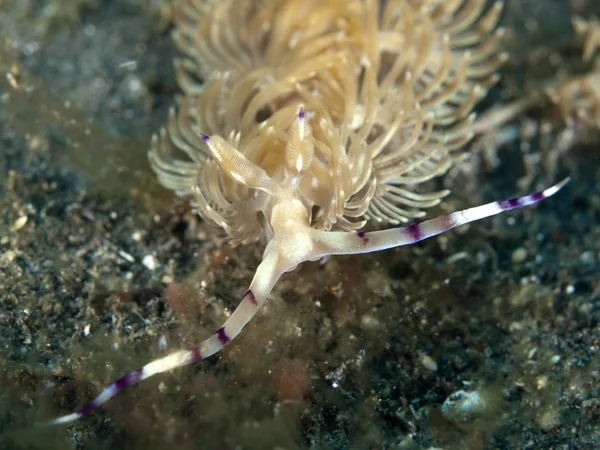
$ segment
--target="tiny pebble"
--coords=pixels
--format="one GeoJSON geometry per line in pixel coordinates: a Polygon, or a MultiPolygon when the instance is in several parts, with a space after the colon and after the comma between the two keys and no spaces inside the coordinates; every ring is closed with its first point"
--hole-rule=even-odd
{"type": "Polygon", "coordinates": [[[158,341],[158,349],[162,352],[164,352],[167,348],[167,340],[165,334],[161,335],[158,341]]]}
{"type": "Polygon", "coordinates": [[[559,411],[555,410],[550,410],[540,416],[538,423],[543,431],[549,431],[553,429],[560,425],[559,411]]]}
{"type": "Polygon", "coordinates": [[[512,262],[516,264],[521,263],[526,260],[527,256],[527,251],[524,247],[519,247],[513,251],[511,259],[512,259],[512,262]]]}
{"type": "Polygon", "coordinates": [[[427,355],[423,355],[421,361],[424,367],[427,369],[431,371],[437,371],[438,367],[436,361],[429,356],[427,355]]]}
{"type": "Polygon", "coordinates": [[[444,416],[452,422],[465,424],[471,422],[480,417],[486,408],[485,402],[477,391],[467,392],[462,389],[451,394],[444,402],[441,409],[444,416]]]}
{"type": "Polygon", "coordinates": [[[541,375],[536,378],[536,385],[537,389],[543,389],[547,387],[548,385],[549,379],[547,375],[541,375]]]}
{"type": "Polygon", "coordinates": [[[361,316],[360,323],[361,329],[369,331],[374,331],[378,330],[382,328],[382,324],[381,323],[377,318],[370,314],[363,314],[365,315],[361,316]]]}
{"type": "Polygon", "coordinates": [[[142,260],[142,264],[147,268],[152,271],[153,271],[158,267],[158,263],[154,257],[154,256],[149,254],[149,255],[144,256],[142,260]]]}
{"type": "Polygon", "coordinates": [[[131,263],[135,262],[135,258],[130,254],[126,252],[123,250],[118,250],[117,254],[127,261],[131,263]]]}
{"type": "Polygon", "coordinates": [[[23,215],[18,218],[14,223],[11,228],[12,231],[17,231],[23,228],[26,224],[28,220],[28,216],[27,215],[23,215]]]}
{"type": "Polygon", "coordinates": [[[565,293],[569,295],[574,293],[575,291],[575,287],[572,285],[567,285],[565,288],[565,293]]]}
{"type": "Polygon", "coordinates": [[[0,260],[8,263],[13,262],[17,256],[16,252],[15,252],[12,250],[8,250],[2,254],[0,258],[0,260]]]}

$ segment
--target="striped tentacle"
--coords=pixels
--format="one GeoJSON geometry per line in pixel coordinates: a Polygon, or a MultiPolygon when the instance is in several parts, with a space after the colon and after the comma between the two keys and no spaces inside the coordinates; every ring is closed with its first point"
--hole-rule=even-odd
{"type": "Polygon", "coordinates": [[[343,233],[339,232],[318,232],[318,239],[331,255],[367,253],[416,243],[425,239],[435,236],[462,225],[514,209],[531,205],[547,198],[558,192],[570,180],[567,178],[557,184],[542,191],[533,194],[506,200],[496,201],[483,205],[447,214],[416,224],[405,227],[372,232],[343,233]]]}
{"type": "Polygon", "coordinates": [[[244,327],[253,317],[266,300],[273,287],[285,268],[281,268],[276,254],[272,253],[267,255],[258,268],[249,288],[236,309],[222,327],[214,334],[199,345],[188,349],[175,352],[167,356],[153,361],[115,381],[94,399],[75,412],[40,424],[41,425],[58,425],[67,424],[75,421],[95,410],[120,392],[156,374],[167,372],[173,369],[201,361],[220,351],[240,333],[244,327]]]}
{"type": "MultiPolygon", "coordinates": [[[[57,425],[73,422],[99,407],[121,391],[154,375],[200,361],[218,352],[241,332],[244,327],[252,318],[264,302],[282,273],[288,271],[303,261],[311,260],[330,255],[367,253],[414,243],[437,235],[461,225],[495,215],[502,212],[534,204],[555,194],[570,180],[568,178],[547,189],[534,194],[495,202],[440,216],[411,226],[367,233],[361,232],[354,233],[323,231],[311,229],[307,236],[314,244],[308,247],[306,253],[295,255],[293,262],[280,256],[277,240],[272,241],[263,261],[259,266],[249,288],[239,305],[227,321],[216,333],[199,345],[187,350],[182,350],[151,362],[139,369],[117,380],[93,400],[76,412],[54,419],[44,424],[57,425]]],[[[302,236],[302,229],[297,229],[298,234],[302,236]]]]}

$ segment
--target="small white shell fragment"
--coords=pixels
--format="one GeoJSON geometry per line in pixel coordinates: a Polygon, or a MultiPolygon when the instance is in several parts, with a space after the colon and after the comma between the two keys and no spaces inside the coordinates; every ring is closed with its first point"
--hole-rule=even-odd
{"type": "Polygon", "coordinates": [[[556,409],[552,409],[547,411],[539,417],[537,421],[541,428],[546,432],[551,430],[556,427],[560,426],[560,420],[559,411],[556,409]]]}
{"type": "Polygon", "coordinates": [[[23,228],[26,224],[28,220],[28,216],[27,215],[23,215],[18,218],[14,223],[11,228],[11,231],[17,231],[23,228]]]}
{"type": "Polygon", "coordinates": [[[477,391],[467,392],[462,389],[451,394],[444,402],[441,409],[443,415],[452,422],[464,424],[474,421],[482,415],[486,408],[486,404],[484,400],[477,391]]]}
{"type": "Polygon", "coordinates": [[[374,331],[382,329],[383,325],[381,323],[376,317],[368,313],[361,316],[360,321],[360,325],[361,329],[368,331],[374,331]]]}
{"type": "Polygon", "coordinates": [[[524,262],[527,258],[528,254],[526,249],[522,247],[518,247],[520,248],[515,249],[512,254],[511,259],[514,264],[518,264],[524,262]]]}
{"type": "Polygon", "coordinates": [[[126,252],[123,250],[118,250],[118,255],[127,261],[131,263],[133,263],[135,262],[135,258],[130,254],[126,252]]]}
{"type": "Polygon", "coordinates": [[[157,344],[159,351],[164,352],[167,348],[167,339],[165,335],[164,334],[159,337],[158,344],[157,344]]]}
{"type": "Polygon", "coordinates": [[[0,263],[9,263],[13,262],[16,258],[17,257],[17,253],[12,250],[8,250],[1,255],[0,256],[0,263]]]}
{"type": "Polygon", "coordinates": [[[147,254],[142,260],[142,264],[147,268],[152,271],[153,271],[158,267],[158,263],[156,259],[153,255],[147,254]]]}
{"type": "Polygon", "coordinates": [[[435,372],[438,368],[436,361],[428,355],[423,354],[421,360],[422,365],[428,370],[435,372]]]}
{"type": "Polygon", "coordinates": [[[575,291],[575,287],[572,285],[570,284],[565,287],[565,293],[568,295],[573,294],[575,291]]]}

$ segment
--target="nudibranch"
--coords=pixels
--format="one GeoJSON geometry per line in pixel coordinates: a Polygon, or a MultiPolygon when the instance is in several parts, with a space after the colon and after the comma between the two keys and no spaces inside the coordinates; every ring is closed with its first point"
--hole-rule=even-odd
{"type": "Polygon", "coordinates": [[[415,243],[467,223],[532,204],[555,194],[568,180],[535,194],[494,202],[397,228],[365,232],[366,223],[398,225],[424,217],[423,209],[437,205],[449,191],[424,192],[422,183],[441,175],[466,154],[461,151],[472,137],[473,107],[498,78],[496,73],[506,57],[498,48],[504,31],[497,26],[503,5],[499,0],[487,8],[484,0],[180,0],[174,10],[176,44],[185,56],[175,62],[178,81],[184,93],[177,111],[172,110],[166,127],[153,139],[148,158],[161,183],[183,197],[191,198],[198,216],[222,229],[234,245],[265,239],[264,257],[239,305],[219,330],[200,344],[153,361],[118,380],[76,412],[51,420],[52,424],[67,424],[94,410],[122,390],[156,374],[200,361],[218,352],[235,338],[263,305],[278,279],[301,263],[335,255],[366,253],[415,243]]]}

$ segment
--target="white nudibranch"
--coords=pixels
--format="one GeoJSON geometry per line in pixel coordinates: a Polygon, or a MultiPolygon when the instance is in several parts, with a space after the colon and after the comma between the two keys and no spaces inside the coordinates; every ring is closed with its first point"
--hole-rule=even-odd
{"type": "Polygon", "coordinates": [[[154,375],[202,360],[216,353],[237,336],[265,302],[279,277],[304,262],[334,255],[366,253],[418,242],[470,222],[536,203],[556,193],[568,180],[537,193],[483,205],[402,227],[369,232],[361,231],[368,221],[396,225],[424,216],[423,209],[437,205],[449,191],[422,193],[417,185],[445,173],[464,154],[459,151],[472,139],[473,106],[498,79],[496,72],[507,57],[497,47],[503,32],[497,25],[502,8],[501,0],[488,9],[484,0],[207,0],[183,0],[175,10],[175,41],[185,56],[175,62],[178,81],[185,94],[177,112],[171,111],[166,128],[153,138],[149,160],[161,183],[181,196],[192,197],[195,211],[205,220],[223,229],[234,245],[269,239],[262,260],[238,307],[217,332],[197,346],[160,358],[117,380],[81,410],[53,420],[49,424],[68,424],[100,406],[120,391],[154,375]]]}

